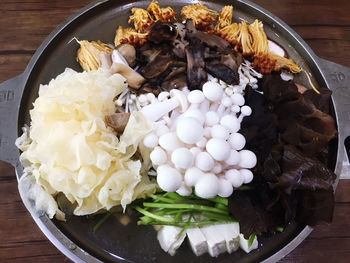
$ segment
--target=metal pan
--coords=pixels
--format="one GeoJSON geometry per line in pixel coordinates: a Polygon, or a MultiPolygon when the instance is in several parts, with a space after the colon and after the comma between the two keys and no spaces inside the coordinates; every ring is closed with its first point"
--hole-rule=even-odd
{"type": "MultiPolygon", "coordinates": [[[[87,6],[71,17],[50,34],[35,53],[23,74],[0,84],[0,118],[1,122],[0,133],[0,159],[10,163],[15,167],[17,178],[22,176],[22,168],[19,162],[19,152],[14,145],[14,141],[21,133],[21,127],[29,123],[29,111],[38,94],[39,84],[46,83],[59,74],[67,67],[80,71],[80,67],[75,60],[75,54],[78,47],[73,38],[96,40],[112,43],[117,25],[127,26],[127,17],[131,7],[146,7],[150,1],[123,1],[101,0],[87,6]]],[[[52,243],[69,258],[76,262],[124,261],[129,262],[178,262],[186,258],[186,262],[210,262],[214,260],[207,255],[195,257],[188,246],[182,246],[174,257],[169,256],[160,249],[153,227],[137,227],[134,221],[124,228],[117,220],[108,220],[98,232],[92,233],[92,226],[99,220],[99,216],[91,217],[72,217],[66,223],[48,219],[47,215],[37,216],[32,216],[40,228],[52,243]]],[[[344,141],[350,134],[350,69],[328,61],[318,58],[303,40],[289,27],[272,14],[251,2],[234,0],[236,1],[204,1],[211,9],[220,10],[223,5],[232,4],[235,8],[234,20],[246,19],[250,24],[256,18],[264,22],[264,27],[268,37],[280,43],[287,51],[289,55],[300,66],[311,73],[313,81],[319,86],[325,86],[333,91],[332,99],[335,118],[338,126],[339,134],[338,142],[332,153],[335,157],[334,170],[339,178],[345,158],[344,141]]],[[[290,225],[284,232],[273,237],[261,239],[263,246],[249,254],[239,251],[232,254],[221,255],[214,261],[221,262],[255,262],[259,261],[274,262],[285,256],[297,246],[312,230],[309,226],[290,225]]],[[[183,5],[193,2],[189,0],[170,1],[166,0],[160,3],[165,6],[170,5],[178,12],[183,5]]],[[[303,76],[299,76],[297,81],[301,83],[307,83],[303,76]]]]}

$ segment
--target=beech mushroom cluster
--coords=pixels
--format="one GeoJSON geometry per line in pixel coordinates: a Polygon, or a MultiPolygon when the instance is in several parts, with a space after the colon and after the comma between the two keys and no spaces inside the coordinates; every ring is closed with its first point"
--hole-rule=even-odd
{"type": "Polygon", "coordinates": [[[245,100],[242,94],[238,92],[234,92],[232,86],[227,86],[212,78],[203,85],[202,90],[196,90],[190,91],[186,89],[181,90],[174,89],[169,92],[161,92],[158,97],[149,98],[145,95],[138,96],[144,103],[141,111],[154,125],[153,132],[144,138],[143,144],[152,150],[150,156],[153,166],[157,171],[157,181],[161,189],[168,192],[176,192],[184,196],[191,194],[193,188],[196,195],[206,199],[218,195],[224,197],[230,196],[235,188],[239,187],[243,184],[248,183],[253,179],[253,173],[249,170],[255,166],[257,161],[255,154],[248,150],[243,149],[245,145],[245,137],[239,133],[241,123],[244,117],[251,114],[251,108],[245,104],[245,100]]]}

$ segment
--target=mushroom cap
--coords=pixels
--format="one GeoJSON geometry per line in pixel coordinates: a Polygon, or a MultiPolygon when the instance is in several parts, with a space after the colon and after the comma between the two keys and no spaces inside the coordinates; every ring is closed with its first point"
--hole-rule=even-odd
{"type": "Polygon", "coordinates": [[[188,103],[186,95],[181,91],[177,89],[172,89],[170,92],[170,96],[173,97],[175,97],[178,101],[180,105],[178,106],[182,107],[180,109],[181,112],[185,112],[186,111],[188,107],[188,103]]]}
{"type": "Polygon", "coordinates": [[[165,151],[159,147],[155,147],[153,151],[150,154],[150,158],[154,166],[155,165],[159,165],[157,166],[164,164],[167,160],[167,156],[165,151]]]}
{"type": "Polygon", "coordinates": [[[191,148],[190,149],[190,150],[194,157],[195,157],[201,152],[203,151],[198,147],[193,147],[191,148]]]}
{"type": "Polygon", "coordinates": [[[184,179],[185,184],[190,187],[195,186],[195,185],[200,178],[204,176],[204,174],[201,170],[196,167],[192,167],[185,172],[184,179]]]}
{"type": "Polygon", "coordinates": [[[205,118],[201,111],[198,109],[189,109],[181,116],[186,117],[191,117],[199,121],[202,126],[205,120],[205,118]]]}
{"type": "Polygon", "coordinates": [[[228,141],[228,142],[232,148],[232,149],[239,150],[243,149],[246,143],[246,139],[245,138],[242,134],[238,133],[233,133],[229,136],[228,141]]]}
{"type": "Polygon", "coordinates": [[[251,107],[250,107],[246,105],[242,106],[240,110],[241,110],[241,113],[245,116],[250,116],[252,112],[252,111],[251,107]]]}
{"type": "Polygon", "coordinates": [[[230,114],[227,114],[222,117],[220,121],[220,124],[228,128],[231,133],[233,133],[237,132],[240,128],[240,123],[237,117],[230,114]]]}
{"type": "Polygon", "coordinates": [[[220,119],[219,120],[219,116],[216,112],[212,111],[208,111],[207,113],[206,111],[205,118],[205,124],[208,126],[212,126],[219,123],[220,119]]]}
{"type": "Polygon", "coordinates": [[[214,166],[214,161],[210,154],[206,152],[201,152],[197,156],[196,155],[195,166],[203,171],[210,171],[214,166]]]}
{"type": "Polygon", "coordinates": [[[254,176],[253,175],[252,171],[251,171],[247,169],[240,169],[241,177],[242,177],[244,181],[243,183],[246,184],[250,183],[253,179],[254,176]]]}
{"type": "Polygon", "coordinates": [[[182,196],[189,196],[192,192],[192,188],[189,187],[184,184],[180,185],[182,186],[175,192],[182,196]]]}
{"type": "Polygon", "coordinates": [[[178,168],[187,169],[191,167],[192,167],[194,161],[194,157],[190,150],[186,148],[182,147],[182,148],[175,149],[171,155],[171,160],[175,167],[178,168]]]}
{"type": "Polygon", "coordinates": [[[233,192],[233,187],[231,183],[227,180],[223,178],[219,178],[218,180],[219,188],[218,195],[222,197],[229,197],[233,192]]]}
{"type": "Polygon", "coordinates": [[[206,98],[211,101],[215,102],[221,100],[223,93],[223,88],[218,83],[211,81],[207,81],[202,87],[203,93],[206,98]]]}
{"type": "Polygon", "coordinates": [[[245,101],[245,100],[242,94],[238,93],[235,93],[231,95],[231,99],[233,104],[236,105],[240,106],[244,105],[245,101]]]}
{"type": "Polygon", "coordinates": [[[205,97],[202,91],[200,90],[194,90],[190,92],[187,96],[188,101],[193,104],[197,104],[202,103],[205,99],[205,97]]]}
{"type": "Polygon", "coordinates": [[[216,138],[212,138],[207,142],[206,149],[209,154],[216,160],[219,161],[223,161],[229,158],[231,149],[228,143],[223,139],[216,138]]]}
{"type": "Polygon", "coordinates": [[[199,140],[196,144],[197,147],[201,148],[205,148],[207,141],[208,140],[204,137],[201,137],[203,138],[199,140]]]}
{"type": "Polygon", "coordinates": [[[198,181],[195,186],[195,194],[200,197],[205,198],[210,198],[214,197],[218,194],[219,190],[219,183],[218,179],[214,174],[210,173],[207,173],[209,174],[205,174],[202,178],[201,177],[198,181]]]}
{"type": "Polygon", "coordinates": [[[174,192],[180,188],[182,184],[182,176],[178,170],[169,166],[170,165],[163,165],[157,168],[157,182],[160,188],[165,191],[168,192],[174,192]]]}
{"type": "Polygon", "coordinates": [[[194,144],[198,142],[203,136],[203,127],[198,120],[191,117],[180,117],[180,118],[177,123],[176,132],[177,135],[180,140],[185,143],[190,144],[194,144]]]}
{"type": "Polygon", "coordinates": [[[151,148],[153,148],[157,146],[158,144],[158,136],[156,134],[152,133],[149,134],[144,138],[143,143],[146,147],[151,148]]]}
{"type": "Polygon", "coordinates": [[[182,147],[182,144],[178,139],[175,132],[170,132],[160,136],[159,141],[159,145],[164,149],[169,152],[171,152],[178,148],[182,147]]]}
{"type": "Polygon", "coordinates": [[[221,125],[213,125],[211,129],[211,134],[213,138],[217,138],[226,140],[229,136],[229,132],[228,128],[225,127],[221,125]]]}
{"type": "Polygon", "coordinates": [[[221,173],[223,168],[222,169],[222,165],[219,163],[215,164],[215,165],[211,171],[212,173],[217,174],[221,173]]]}
{"type": "Polygon", "coordinates": [[[226,164],[229,165],[237,165],[240,161],[241,155],[235,150],[231,149],[230,151],[230,155],[229,156],[225,161],[226,164]]]}
{"type": "Polygon", "coordinates": [[[232,185],[232,186],[236,188],[240,187],[243,183],[244,182],[244,178],[243,177],[239,171],[240,170],[234,169],[229,169],[231,170],[227,170],[224,176],[225,179],[229,181],[232,185]]]}
{"type": "Polygon", "coordinates": [[[226,107],[230,107],[232,105],[232,101],[229,97],[225,96],[224,96],[221,101],[221,104],[226,107]]]}
{"type": "Polygon", "coordinates": [[[240,153],[240,162],[237,164],[242,168],[248,168],[248,169],[252,168],[256,165],[257,161],[257,157],[256,156],[252,151],[248,150],[242,150],[238,153],[240,153]]]}

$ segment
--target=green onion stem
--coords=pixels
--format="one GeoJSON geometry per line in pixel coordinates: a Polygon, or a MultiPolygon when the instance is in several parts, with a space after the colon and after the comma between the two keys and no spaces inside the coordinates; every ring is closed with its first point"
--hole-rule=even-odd
{"type": "Polygon", "coordinates": [[[229,211],[221,209],[213,207],[201,205],[193,204],[171,204],[153,203],[145,202],[142,204],[146,207],[159,208],[164,208],[183,209],[190,209],[195,210],[212,212],[227,215],[229,211]]]}
{"type": "Polygon", "coordinates": [[[174,218],[170,217],[159,216],[148,211],[147,211],[144,209],[138,206],[134,208],[140,213],[144,214],[144,215],[159,221],[163,222],[170,223],[174,222],[174,218]]]}

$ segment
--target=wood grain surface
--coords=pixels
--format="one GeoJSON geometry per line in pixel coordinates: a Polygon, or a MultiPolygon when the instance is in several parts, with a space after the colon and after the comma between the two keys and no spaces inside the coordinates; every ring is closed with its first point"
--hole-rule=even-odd
{"type": "MultiPolygon", "coordinates": [[[[90,2],[89,0],[0,0],[0,83],[23,72],[32,55],[41,43],[54,28],[65,19],[90,2]]],[[[292,27],[311,47],[318,56],[346,66],[350,68],[350,2],[346,0],[306,0],[255,0],[255,2],[276,15],[292,27]]],[[[17,183],[13,168],[4,162],[0,162],[0,262],[69,262],[69,260],[54,247],[40,231],[23,205],[17,190],[17,183]]],[[[336,194],[336,205],[334,215],[334,222],[330,225],[318,226],[303,243],[281,261],[285,263],[290,262],[350,262],[350,180],[340,182],[336,194]]]]}

